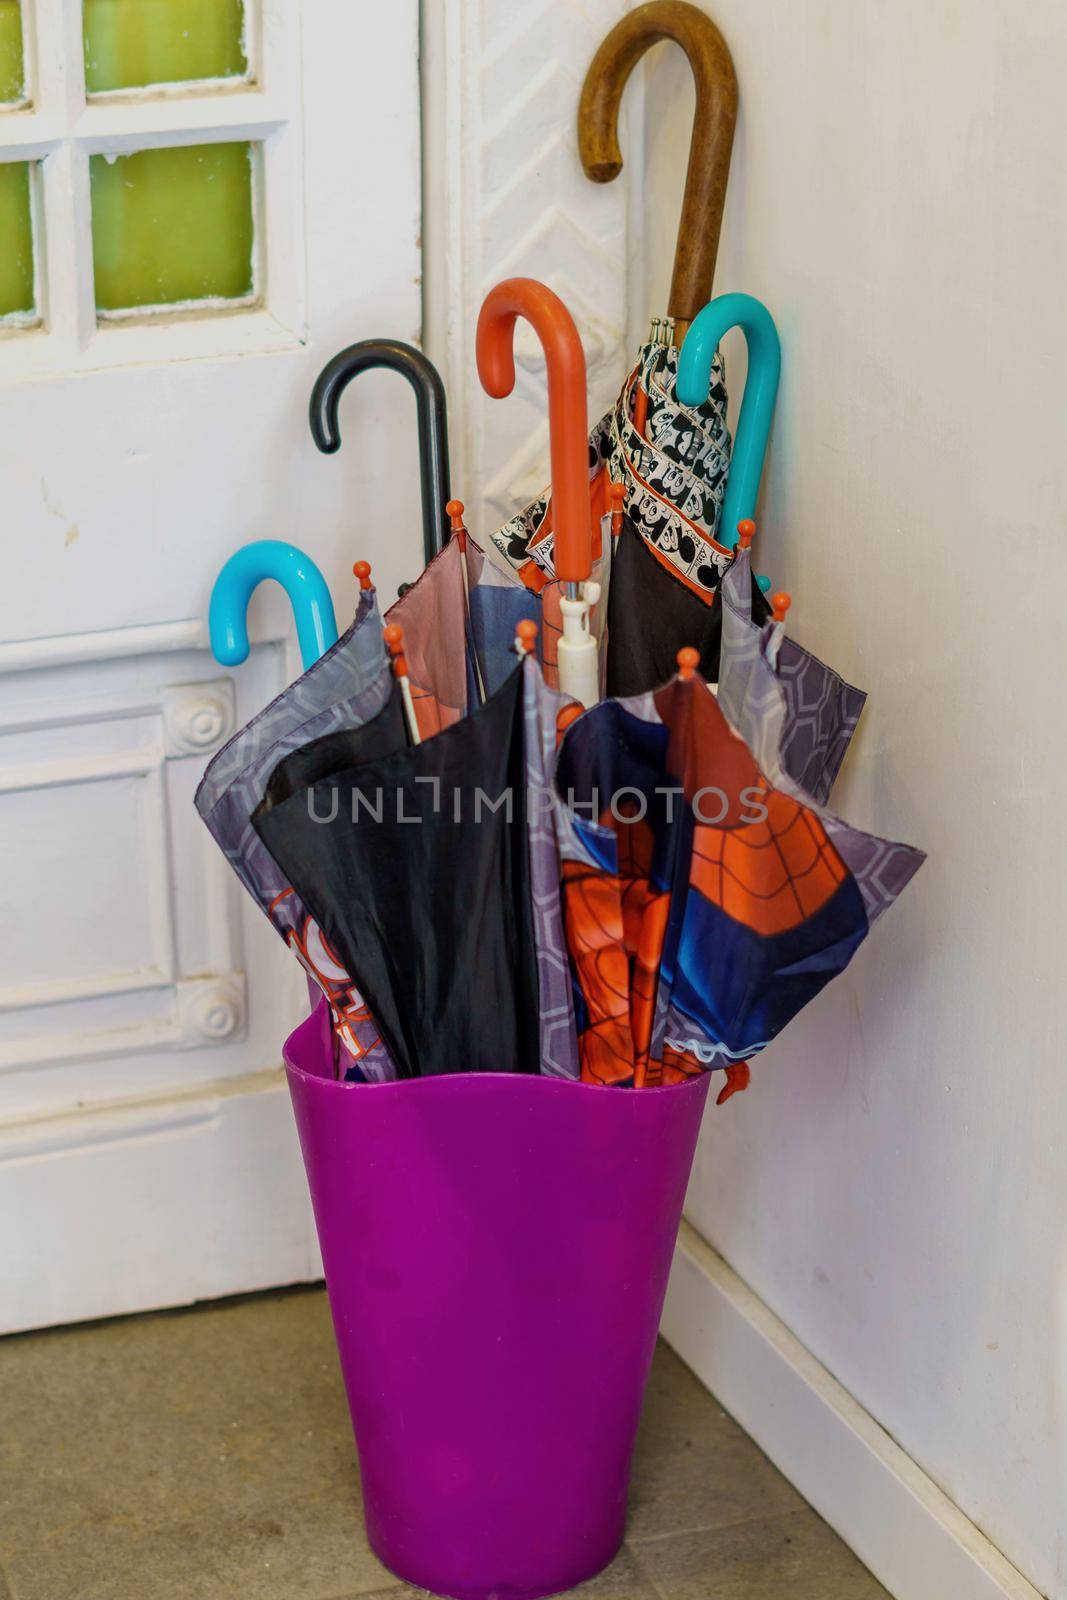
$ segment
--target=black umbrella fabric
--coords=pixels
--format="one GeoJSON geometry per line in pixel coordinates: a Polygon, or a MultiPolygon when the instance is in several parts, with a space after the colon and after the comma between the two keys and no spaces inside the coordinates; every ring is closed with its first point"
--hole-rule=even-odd
{"type": "Polygon", "coordinates": [[[296,794],[344,769],[384,758],[408,746],[401,693],[394,677],[388,698],[379,712],[365,723],[331,731],[310,741],[283,758],[270,774],[262,802],[263,807],[274,808],[296,794]]]}
{"type": "Polygon", "coordinates": [[[345,767],[290,793],[286,774],[279,775],[279,803],[266,798],[253,816],[254,828],[359,984],[403,1077],[452,1072],[539,1071],[538,980],[531,911],[526,809],[522,674],[518,669],[486,703],[424,744],[345,767]]]}
{"type": "MultiPolygon", "coordinates": [[[[606,690],[610,697],[629,697],[669,681],[674,673],[678,650],[690,646],[699,650],[701,675],[711,682],[718,680],[722,629],[722,599],[718,586],[710,605],[664,567],[628,516],[624,516],[622,529],[616,541],[612,561],[608,611],[608,647],[606,659],[606,690]]],[[[770,619],[771,609],[754,575],[751,581],[751,617],[758,624],[770,619]]]]}

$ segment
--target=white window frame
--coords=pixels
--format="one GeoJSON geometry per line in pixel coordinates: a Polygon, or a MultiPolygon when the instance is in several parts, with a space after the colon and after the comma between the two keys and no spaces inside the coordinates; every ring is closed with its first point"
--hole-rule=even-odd
{"type": "Polygon", "coordinates": [[[23,0],[23,29],[28,107],[0,112],[0,161],[31,161],[37,319],[13,318],[0,333],[0,379],[93,370],[121,365],[292,349],[306,340],[306,254],[292,243],[304,233],[299,8],[287,0],[247,0],[248,77],[119,91],[85,97],[81,0],[23,0]],[[206,303],[182,308],[137,308],[130,316],[98,318],[94,295],[89,157],[230,140],[254,144],[255,303],[206,303]]]}

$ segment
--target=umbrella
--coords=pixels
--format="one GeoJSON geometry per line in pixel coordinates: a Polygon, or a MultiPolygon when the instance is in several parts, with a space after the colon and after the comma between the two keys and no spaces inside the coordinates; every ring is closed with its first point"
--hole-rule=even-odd
{"type": "MultiPolygon", "coordinates": [[[[514,668],[513,643],[522,620],[538,623],[538,650],[549,686],[570,681],[574,695],[587,703],[598,695],[598,637],[601,613],[602,517],[607,511],[602,478],[595,502],[590,495],[590,471],[585,436],[585,363],[580,340],[566,307],[547,287],[527,278],[502,282],[488,295],[479,320],[478,347],[479,371],[488,391],[503,398],[515,383],[511,340],[517,316],[527,317],[544,343],[549,380],[550,435],[563,568],[527,583],[491,562],[464,527],[462,502],[449,502],[455,536],[387,614],[404,629],[411,684],[421,733],[424,738],[462,717],[484,692],[492,695],[514,668]]],[[[546,518],[546,538],[554,551],[556,531],[552,512],[546,518]]]]}
{"type": "MultiPolygon", "coordinates": [[[[563,816],[565,913],[580,995],[576,1006],[582,1074],[588,1081],[654,1084],[721,1067],[729,1079],[720,1099],[747,1083],[748,1062],[846,965],[869,930],[920,867],[922,852],[851,829],[779,772],[772,782],[697,674],[697,653],[680,652],[680,670],[664,688],[636,697],[604,701],[573,723],[564,735],[555,776],[555,798],[563,816]]],[[[753,670],[773,681],[774,670],[760,655],[753,670]]]]}
{"type": "MultiPolygon", "coordinates": [[[[606,684],[610,694],[633,694],[662,683],[672,674],[678,648],[696,646],[704,676],[717,679],[722,617],[717,589],[728,566],[739,523],[754,514],[780,371],[780,346],[768,309],[750,295],[730,294],[717,297],[697,315],[680,354],[670,347],[645,347],[640,379],[632,376],[614,412],[612,470],[626,486],[626,518],[613,552],[606,684]],[[724,422],[726,400],[717,348],[720,339],[733,326],[744,332],[748,349],[748,373],[732,453],[724,422]],[[642,384],[657,396],[642,434],[633,418],[642,384]],[[722,429],[706,447],[701,418],[710,410],[723,417],[722,429]],[[702,373],[705,359],[708,371],[702,385],[692,374],[702,373]],[[690,374],[689,389],[683,389],[682,373],[690,374]],[[689,357],[695,334],[700,348],[689,357]]],[[[753,581],[750,605],[761,620],[768,614],[760,583],[753,581]]]]}
{"type": "Polygon", "coordinates": [[[476,345],[479,376],[486,391],[498,399],[508,396],[514,387],[513,335],[516,319],[521,316],[531,324],[545,349],[548,384],[553,501],[553,575],[562,588],[559,600],[560,623],[556,648],[560,690],[589,706],[599,698],[598,646],[589,624],[591,611],[600,597],[600,586],[591,580],[590,498],[586,446],[586,372],[584,352],[574,321],[558,296],[537,280],[517,278],[504,281],[488,293],[479,316],[476,345]]]}
{"type": "Polygon", "coordinates": [[[545,857],[531,838],[527,784],[543,759],[544,726],[554,727],[555,705],[546,697],[526,632],[523,655],[505,682],[485,702],[423,742],[376,755],[361,751],[302,786],[276,771],[251,819],[256,831],[360,986],[380,1026],[401,1077],[457,1072],[544,1071],[543,1033],[554,1035],[549,1055],[562,1075],[576,1072],[576,1056],[567,1061],[569,1000],[557,981],[550,996],[550,1016],[542,1018],[538,944],[533,915],[535,861],[545,857]]]}
{"type": "Polygon", "coordinates": [[[442,380],[434,364],[420,351],[400,341],[389,339],[370,339],[349,346],[330,359],[315,381],[309,405],[309,420],[314,443],[323,454],[337,453],[341,443],[338,414],[340,399],[347,385],[360,373],[371,368],[388,368],[404,376],[416,395],[424,554],[428,563],[449,537],[450,524],[446,509],[450,497],[446,394],[442,380]]]}
{"type": "MultiPolygon", "coordinates": [[[[608,182],[622,169],[616,123],[626,80],[639,59],[658,39],[673,38],[687,52],[697,84],[697,104],[667,318],[656,320],[612,412],[600,421],[589,441],[597,469],[625,486],[625,512],[615,542],[607,624],[606,685],[608,694],[635,693],[664,681],[673,673],[677,648],[692,644],[700,648],[703,671],[716,677],[720,618],[712,604],[719,578],[729,562],[735,524],[754,512],[771,411],[758,427],[760,408],[747,407],[732,464],[722,364],[717,360],[715,385],[694,406],[681,406],[674,391],[681,335],[711,292],[736,113],[737,87],[731,58],[720,33],[701,11],[678,0],[656,0],[624,16],[603,42],[587,72],[579,104],[578,139],[584,170],[593,181],[608,182]]],[[[542,532],[549,499],[546,493],[494,535],[497,547],[526,580],[535,583],[552,574],[551,543],[542,532]]],[[[744,295],[725,299],[729,327],[740,321],[750,338],[749,383],[774,399],[779,363],[776,337],[767,310],[744,295]],[[753,339],[749,330],[756,323],[771,336],[753,339]]],[[[754,595],[756,610],[769,615],[760,596],[754,595]]]]}
{"type": "MultiPolygon", "coordinates": [[[[385,1078],[395,1077],[395,1066],[347,969],[255,833],[250,820],[276,767],[290,783],[323,765],[349,754],[378,752],[382,740],[404,738],[399,707],[381,634],[382,620],[366,563],[355,563],[361,593],[353,623],[339,642],[329,587],[314,562],[292,544],[260,539],[235,552],[219,574],[211,598],[209,629],[215,658],[230,667],[248,658],[247,609],[254,588],[267,578],[280,582],[291,598],[305,673],[215,756],[197,793],[197,808],[234,870],[330,1001],[336,1038],[352,1075],[385,1078]]],[[[447,538],[448,460],[446,406],[443,383],[433,364],[420,352],[396,340],[374,339],[348,347],[329,361],[314,384],[309,410],[312,435],[321,451],[333,454],[340,446],[338,412],[342,392],[354,376],[369,367],[387,367],[402,373],[416,391],[424,546],[433,555],[447,538]]]]}
{"type": "Polygon", "coordinates": [[[321,738],[349,738],[352,728],[379,716],[393,697],[392,678],[383,645],[377,600],[367,568],[363,571],[356,613],[351,627],[337,640],[333,607],[325,581],[315,563],[293,546],[263,539],[245,546],[229,558],[218,576],[211,597],[209,624],[213,653],[222,664],[232,666],[246,660],[249,649],[246,620],[248,602],[258,583],[272,578],[285,588],[293,609],[305,673],[244,727],[212,758],[195,795],[196,808],[239,879],[304,966],[310,979],[330,1002],[335,1037],[346,1058],[342,1066],[370,1079],[395,1078],[395,1067],[348,969],[323,936],[321,927],[259,839],[251,823],[252,814],[265,795],[271,775],[289,755],[321,738]]]}

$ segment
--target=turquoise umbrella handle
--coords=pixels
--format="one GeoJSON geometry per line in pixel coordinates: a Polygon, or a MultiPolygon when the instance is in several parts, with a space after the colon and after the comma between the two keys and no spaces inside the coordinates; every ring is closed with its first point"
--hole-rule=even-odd
{"type": "Polygon", "coordinates": [[[263,580],[273,579],[285,589],[292,607],[303,666],[306,670],[336,642],[338,636],[334,610],[326,580],[314,561],[293,545],[279,540],[256,540],[240,548],[226,561],[213,586],[209,611],[209,632],[212,651],[219,664],[235,667],[247,659],[250,647],[247,629],[247,607],[254,591],[263,580]]]}
{"type": "Polygon", "coordinates": [[[732,293],[716,297],[694,318],[680,352],[676,389],[677,396],[684,405],[695,407],[705,403],[709,395],[713,358],[727,330],[739,326],[745,335],[748,352],[748,374],[732,454],[718,538],[728,549],[737,545],[737,522],[754,517],[759,487],[779,381],[781,361],[780,343],[774,322],[765,306],[748,294],[732,293]]]}

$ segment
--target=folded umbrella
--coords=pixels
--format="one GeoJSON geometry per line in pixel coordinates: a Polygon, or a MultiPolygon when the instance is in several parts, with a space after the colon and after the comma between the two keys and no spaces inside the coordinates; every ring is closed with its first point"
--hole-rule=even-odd
{"type": "MultiPolygon", "coordinates": [[[[588,177],[609,182],[623,167],[617,133],[619,105],[628,75],[649,46],[670,37],[685,49],[696,79],[697,104],[667,318],[656,320],[612,412],[603,418],[590,437],[594,503],[605,504],[607,478],[624,485],[624,511],[614,543],[607,625],[606,688],[609,694],[632,694],[663,682],[673,673],[677,648],[692,644],[701,650],[702,671],[717,677],[719,614],[713,603],[718,581],[729,562],[736,523],[754,512],[779,370],[778,341],[766,310],[747,296],[723,297],[727,326],[742,325],[749,342],[749,379],[737,444],[732,452],[726,424],[726,393],[721,360],[716,356],[715,381],[691,406],[682,406],[674,389],[682,334],[710,296],[736,115],[738,85],[723,36],[702,12],[680,0],[656,0],[625,15],[603,42],[585,76],[578,115],[579,151],[588,177]]],[[[496,546],[525,581],[536,587],[554,575],[550,501],[547,491],[494,534],[496,546]]],[[[769,615],[758,592],[753,606],[769,615]]]]}
{"type": "Polygon", "coordinates": [[[358,983],[381,1027],[401,1077],[457,1072],[539,1071],[540,1064],[539,1000],[530,885],[527,831],[523,663],[517,663],[509,679],[485,703],[423,743],[348,763],[300,789],[272,782],[252,818],[253,826],[358,983]]]}
{"type": "Polygon", "coordinates": [[[543,659],[556,665],[560,689],[586,705],[594,704],[600,693],[599,648],[590,624],[590,615],[600,597],[600,585],[592,577],[591,517],[587,449],[586,369],[583,347],[573,320],[559,297],[537,280],[514,278],[497,285],[486,297],[479,316],[476,347],[479,376],[485,391],[500,399],[511,393],[515,380],[513,349],[514,326],[519,315],[531,324],[545,350],[550,421],[550,448],[553,489],[553,574],[557,584],[549,607],[549,590],[542,589],[543,659]],[[549,647],[554,640],[554,658],[549,647]]]}
{"type": "Polygon", "coordinates": [[[209,623],[213,652],[222,665],[237,665],[248,657],[249,645],[246,623],[248,601],[259,582],[274,578],[287,590],[296,621],[306,672],[232,738],[211,760],[195,795],[195,807],[241,881],[330,1003],[335,1038],[344,1054],[343,1068],[377,1080],[395,1077],[395,1066],[349,970],[322,934],[321,927],[259,839],[250,820],[265,794],[272,773],[290,756],[322,738],[346,740],[353,728],[379,717],[392,701],[393,682],[381,635],[381,620],[368,568],[363,567],[357,612],[350,629],[338,640],[332,603],[324,578],[312,561],[294,547],[274,541],[257,541],[234,553],[221,570],[212,592],[209,623]]]}
{"type": "MultiPolygon", "coordinates": [[[[717,297],[696,316],[680,354],[671,348],[645,347],[644,382],[661,387],[663,402],[642,435],[634,420],[640,392],[634,377],[625,388],[613,416],[612,473],[624,483],[626,516],[613,552],[608,622],[607,687],[609,695],[630,695],[658,685],[671,677],[679,647],[697,647],[702,674],[714,682],[718,675],[722,624],[718,588],[729,567],[738,524],[754,515],[780,372],[780,347],[773,321],[765,307],[750,295],[732,294],[717,297]],[[732,453],[724,419],[726,402],[718,344],[733,326],[744,332],[750,360],[732,453]],[[719,474],[699,482],[694,471],[672,458],[684,452],[691,463],[704,448],[699,430],[702,412],[721,410],[723,425],[712,454],[703,457],[719,474]],[[682,441],[673,453],[667,439],[682,441]]],[[[760,581],[752,580],[749,606],[761,621],[769,614],[760,581]]]]}
{"type": "MultiPolygon", "coordinates": [[[[788,779],[772,783],[696,672],[696,651],[682,651],[680,671],[662,690],[602,703],[568,727],[554,778],[566,854],[581,864],[565,869],[565,912],[580,995],[577,1016],[583,1078],[653,1085],[703,1070],[725,1068],[729,1080],[724,1095],[747,1082],[747,1063],[844,967],[875,921],[900,893],[923,860],[922,852],[854,830],[816,804],[788,779]]],[[[756,670],[772,680],[775,672],[760,657],[756,670]]]]}

